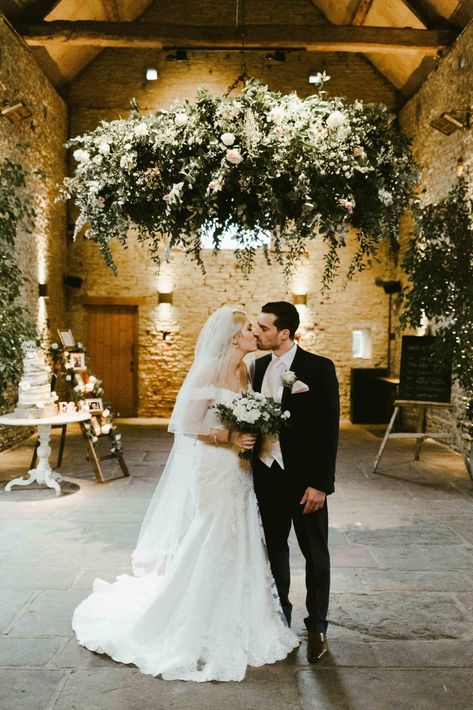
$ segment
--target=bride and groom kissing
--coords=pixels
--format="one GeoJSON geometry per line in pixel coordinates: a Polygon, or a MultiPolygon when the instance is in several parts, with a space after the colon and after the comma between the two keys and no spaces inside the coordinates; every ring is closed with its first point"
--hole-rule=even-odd
{"type": "Polygon", "coordinates": [[[121,575],[111,584],[96,578],[92,594],[74,610],[73,627],[79,643],[90,650],[107,654],[118,662],[135,664],[142,672],[171,680],[218,681],[243,680],[247,666],[260,666],[280,660],[300,644],[291,628],[290,575],[288,538],[292,524],[306,564],[307,658],[310,664],[321,661],[327,652],[327,619],[330,579],[327,496],[333,492],[339,416],[338,386],[333,362],[303,350],[293,340],[300,323],[297,310],[290,302],[269,302],[262,308],[254,328],[240,308],[222,307],[210,316],[198,337],[193,363],[178,394],[169,428],[174,434],[174,446],[146,514],[132,558],[133,575],[121,575]],[[231,404],[237,395],[251,390],[276,399],[290,414],[290,424],[276,436],[258,436],[224,428],[213,404],[231,404]],[[254,360],[248,373],[244,357],[258,349],[269,353],[254,360]],[[236,454],[242,449],[253,450],[251,463],[236,454]]]}

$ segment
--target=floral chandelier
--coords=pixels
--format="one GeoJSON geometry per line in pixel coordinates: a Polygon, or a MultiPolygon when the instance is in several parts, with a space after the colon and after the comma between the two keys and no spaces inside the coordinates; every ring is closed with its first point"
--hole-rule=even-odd
{"type": "Polygon", "coordinates": [[[418,175],[408,141],[385,106],[328,97],[322,86],[330,78],[320,73],[318,92],[306,99],[274,92],[255,80],[247,80],[239,95],[218,97],[202,89],[193,101],[176,102],[168,110],[142,115],[134,102],[129,118],[101,123],[95,130],[71,140],[77,165],[74,176],[65,180],[61,197],[74,199],[79,211],[75,232],[97,242],[108,265],[114,268],[110,245],[115,238],[124,245],[132,226],[157,263],[175,247],[181,247],[201,265],[201,237],[211,232],[214,248],[218,250],[223,235],[230,229],[238,246],[234,251],[244,273],[250,272],[258,245],[269,259],[271,252],[287,276],[306,247],[306,240],[320,238],[329,246],[324,253],[324,284],[329,285],[339,264],[339,249],[345,246],[347,230],[354,228],[358,247],[347,276],[364,267],[384,239],[396,248],[400,217],[407,207],[418,175]]]}

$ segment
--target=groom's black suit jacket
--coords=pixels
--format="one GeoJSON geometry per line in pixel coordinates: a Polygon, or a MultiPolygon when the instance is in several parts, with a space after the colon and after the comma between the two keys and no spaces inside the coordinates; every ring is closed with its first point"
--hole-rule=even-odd
{"type": "MultiPolygon", "coordinates": [[[[284,386],[281,407],[290,411],[291,417],[279,437],[285,472],[288,479],[288,489],[293,489],[299,496],[309,485],[330,495],[334,490],[334,480],[339,427],[339,404],[338,383],[333,362],[329,359],[307,352],[298,346],[290,370],[294,372],[298,379],[309,387],[309,392],[292,394],[290,388],[284,386]]],[[[253,389],[260,393],[265,372],[271,360],[271,354],[255,360],[253,389]]]]}

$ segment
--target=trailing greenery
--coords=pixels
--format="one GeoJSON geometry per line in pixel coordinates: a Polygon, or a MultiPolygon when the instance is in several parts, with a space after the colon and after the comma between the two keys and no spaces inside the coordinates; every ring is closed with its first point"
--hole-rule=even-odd
{"type": "Polygon", "coordinates": [[[403,326],[419,326],[424,315],[434,324],[436,335],[436,356],[443,362],[452,357],[453,375],[464,390],[471,406],[473,399],[473,204],[465,178],[460,178],[444,199],[437,203],[417,208],[415,232],[402,265],[410,281],[410,286],[405,296],[405,303],[401,321],[403,326]]]}
{"type": "Polygon", "coordinates": [[[201,237],[210,234],[217,250],[225,233],[231,233],[239,245],[235,252],[244,273],[250,272],[258,245],[269,255],[268,243],[287,274],[307,247],[306,240],[319,236],[327,243],[324,284],[330,284],[339,266],[339,250],[345,246],[347,228],[356,228],[358,248],[348,275],[364,268],[383,239],[397,248],[399,218],[408,205],[418,173],[406,138],[385,106],[328,97],[322,86],[329,77],[320,74],[318,93],[303,100],[295,94],[281,95],[254,80],[248,81],[239,96],[222,98],[201,90],[194,101],[176,102],[169,110],[142,115],[135,104],[129,118],[101,123],[95,130],[70,141],[78,165],[73,176],[65,181],[62,198],[74,198],[79,210],[75,232],[97,242],[109,266],[114,267],[109,244],[116,238],[125,246],[130,227],[136,227],[139,240],[147,244],[156,263],[175,246],[180,246],[201,264],[201,237]]]}
{"type": "Polygon", "coordinates": [[[31,233],[33,227],[34,211],[25,191],[26,183],[26,173],[21,166],[6,159],[0,159],[0,166],[0,405],[5,403],[5,393],[7,386],[18,382],[22,371],[23,352],[21,346],[24,341],[35,337],[36,329],[26,310],[18,301],[25,279],[17,263],[15,242],[19,226],[31,233]]]}

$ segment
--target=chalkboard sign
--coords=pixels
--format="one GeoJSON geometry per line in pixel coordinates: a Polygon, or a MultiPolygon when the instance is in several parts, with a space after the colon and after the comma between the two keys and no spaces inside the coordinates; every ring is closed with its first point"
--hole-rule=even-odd
{"type": "Polygon", "coordinates": [[[450,403],[451,393],[451,363],[439,363],[433,352],[435,336],[403,336],[402,341],[401,363],[399,393],[399,399],[413,401],[428,401],[442,403],[450,403]]]}

